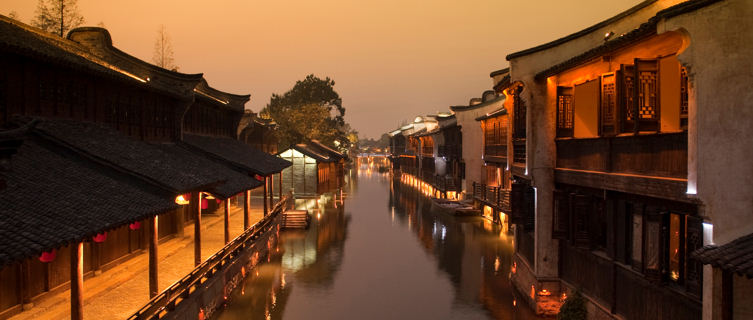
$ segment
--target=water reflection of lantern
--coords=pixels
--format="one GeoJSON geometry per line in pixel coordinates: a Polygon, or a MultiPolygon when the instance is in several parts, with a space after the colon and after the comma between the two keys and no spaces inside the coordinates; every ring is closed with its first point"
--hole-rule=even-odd
{"type": "Polygon", "coordinates": [[[176,204],[181,205],[185,205],[189,204],[189,199],[188,201],[185,195],[180,195],[176,197],[175,202],[176,204]]]}
{"type": "Polygon", "coordinates": [[[93,241],[96,243],[101,243],[105,241],[106,241],[107,237],[107,232],[102,232],[104,233],[100,233],[93,237],[93,241]]]}
{"type": "Polygon", "coordinates": [[[56,255],[56,251],[57,250],[53,249],[52,250],[45,252],[42,253],[39,258],[40,261],[46,263],[52,262],[55,259],[56,255]]]}
{"type": "Polygon", "coordinates": [[[138,222],[134,222],[129,225],[129,229],[132,230],[136,230],[140,228],[140,222],[136,221],[138,222]]]}

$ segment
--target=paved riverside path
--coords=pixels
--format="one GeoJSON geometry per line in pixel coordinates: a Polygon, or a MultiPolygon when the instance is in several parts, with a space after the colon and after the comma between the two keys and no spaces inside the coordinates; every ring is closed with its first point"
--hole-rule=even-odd
{"type": "MultiPolygon", "coordinates": [[[[148,264],[148,251],[144,249],[143,253],[97,275],[84,279],[84,319],[124,319],[130,316],[149,301],[148,264]]],[[[159,257],[159,286],[161,292],[194,269],[193,246],[193,223],[185,227],[183,237],[176,237],[159,243],[158,251],[159,257]]],[[[33,308],[11,317],[10,320],[70,319],[70,290],[64,290],[34,302],[33,308]]],[[[221,207],[215,214],[202,214],[202,255],[204,261],[224,246],[224,221],[221,207]]],[[[243,207],[231,206],[229,217],[230,239],[235,238],[243,232],[243,207]]],[[[250,224],[253,225],[263,217],[262,201],[258,194],[251,198],[250,224]]]]}

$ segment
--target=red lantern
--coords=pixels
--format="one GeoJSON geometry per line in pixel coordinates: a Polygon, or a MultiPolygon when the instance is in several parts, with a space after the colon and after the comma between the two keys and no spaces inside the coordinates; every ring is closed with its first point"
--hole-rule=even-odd
{"type": "Polygon", "coordinates": [[[255,173],[254,178],[259,181],[264,181],[264,177],[260,176],[262,175],[256,174],[255,173]]]}
{"type": "Polygon", "coordinates": [[[208,200],[206,199],[202,199],[201,204],[201,209],[208,209],[208,200]]]}
{"type": "Polygon", "coordinates": [[[137,230],[139,229],[141,225],[139,221],[132,223],[129,225],[129,229],[132,230],[137,230]]]}
{"type": "Polygon", "coordinates": [[[221,204],[222,200],[218,199],[216,199],[216,203],[219,204],[221,204]]]}
{"type": "Polygon", "coordinates": [[[100,233],[93,237],[93,241],[96,243],[101,243],[105,241],[106,241],[107,236],[107,232],[102,232],[104,233],[100,233]]]}
{"type": "Polygon", "coordinates": [[[52,262],[56,257],[56,250],[54,249],[51,250],[46,252],[43,252],[39,258],[40,261],[46,263],[52,262]]]}

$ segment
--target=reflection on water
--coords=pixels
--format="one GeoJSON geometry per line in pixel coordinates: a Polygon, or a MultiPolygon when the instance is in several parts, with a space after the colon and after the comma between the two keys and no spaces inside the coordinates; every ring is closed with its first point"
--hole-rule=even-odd
{"type": "Polygon", "coordinates": [[[278,248],[273,249],[268,261],[250,272],[241,288],[235,292],[226,310],[220,315],[220,319],[497,319],[528,319],[533,317],[527,308],[516,306],[509,279],[512,250],[511,237],[483,218],[458,218],[431,212],[431,203],[416,191],[375,170],[362,170],[356,177],[351,177],[344,205],[329,197],[302,204],[310,208],[312,224],[309,230],[283,233],[278,248]]]}

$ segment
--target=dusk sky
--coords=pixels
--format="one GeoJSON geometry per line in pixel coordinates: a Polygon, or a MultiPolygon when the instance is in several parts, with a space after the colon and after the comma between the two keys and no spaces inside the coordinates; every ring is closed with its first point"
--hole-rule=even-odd
{"type": "MultiPolygon", "coordinates": [[[[212,1],[178,0],[79,0],[78,7],[88,26],[102,23],[110,31],[115,47],[150,62],[159,24],[165,24],[171,37],[179,71],[187,73],[203,73],[212,87],[227,92],[252,95],[251,102],[245,106],[257,112],[268,103],[272,93],[283,93],[308,74],[333,78],[346,110],[346,120],[365,138],[374,138],[419,114],[428,114],[447,110],[450,105],[467,104],[469,99],[491,88],[490,72],[508,66],[505,55],[567,35],[606,19],[640,2],[636,0],[541,0],[519,1],[506,0],[428,1],[405,0],[361,1],[331,0],[289,0],[267,1],[218,0],[212,1]]],[[[37,0],[1,0],[0,13],[16,12],[21,21],[31,23],[37,0]]]]}

